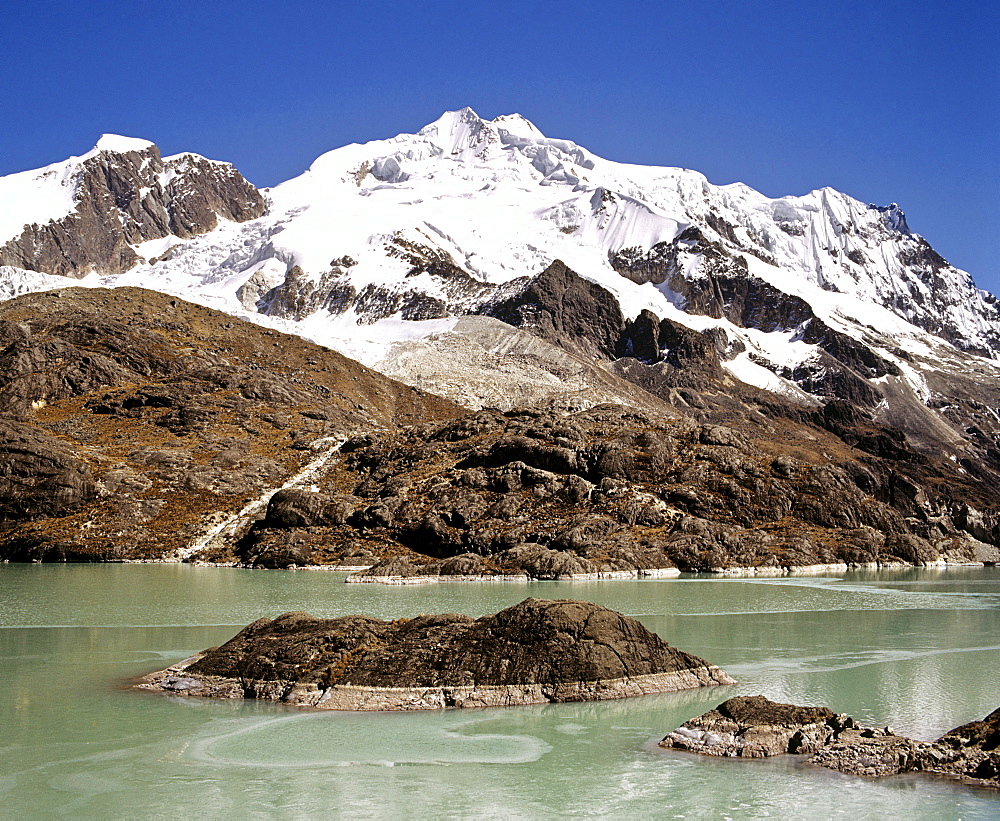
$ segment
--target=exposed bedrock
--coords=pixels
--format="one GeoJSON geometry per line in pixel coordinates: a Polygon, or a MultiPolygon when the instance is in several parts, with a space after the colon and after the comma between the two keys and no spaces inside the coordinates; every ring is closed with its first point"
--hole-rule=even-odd
{"type": "Polygon", "coordinates": [[[685,723],[662,740],[660,746],[692,751],[707,755],[727,757],[763,758],[788,753],[813,754],[845,730],[854,726],[853,718],[836,714],[826,707],[803,707],[773,702],[762,696],[748,696],[729,699],[714,709],[685,723]]]}
{"type": "Polygon", "coordinates": [[[411,267],[398,283],[380,285],[370,283],[359,288],[351,283],[350,269],[358,263],[348,255],[330,261],[330,269],[313,278],[296,264],[288,269],[283,282],[273,287],[262,287],[253,278],[240,289],[239,296],[245,305],[273,316],[301,320],[319,310],[341,315],[350,310],[365,324],[397,314],[403,319],[416,321],[464,314],[474,307],[500,296],[509,286],[493,286],[472,277],[446,251],[408,240],[397,233],[385,244],[386,255],[405,261],[411,267]],[[433,296],[421,288],[408,285],[412,278],[425,273],[437,286],[433,296]]]}
{"type": "Polygon", "coordinates": [[[29,425],[0,415],[0,522],[38,519],[70,513],[97,497],[97,488],[88,465],[78,457],[67,443],[29,425]]]}
{"type": "Polygon", "coordinates": [[[568,600],[548,601],[530,598],[499,613],[475,619],[459,614],[427,615],[387,622],[362,615],[320,620],[304,613],[287,613],[273,620],[259,619],[224,645],[141,679],[139,688],[191,695],[225,698],[256,698],[324,709],[365,710],[404,710],[493,706],[612,699],[705,686],[735,683],[724,671],[695,656],[673,648],[634,619],[595,604],[568,600]]]}
{"type": "Polygon", "coordinates": [[[909,772],[922,772],[957,778],[979,786],[1000,787],[1000,708],[981,721],[975,721],[952,730],[934,742],[922,742],[898,735],[890,728],[861,727],[848,715],[836,714],[826,707],[804,707],[773,702],[762,696],[733,697],[707,713],[690,720],[664,738],[659,746],[714,756],[760,758],[788,753],[810,755],[809,763],[855,775],[879,777],[909,772]]]}
{"type": "MultiPolygon", "coordinates": [[[[999,561],[997,510],[953,469],[918,460],[895,460],[847,447],[844,440],[817,426],[773,420],[767,426],[698,424],[688,419],[659,419],[616,406],[600,406],[576,413],[482,410],[450,421],[350,438],[342,447],[343,458],[317,479],[315,489],[284,490],[273,496],[265,514],[238,547],[235,558],[246,564],[278,567],[293,564],[374,565],[351,580],[398,583],[486,576],[554,579],[660,575],[748,568],[753,572],[776,573],[819,565],[862,566],[999,561]]],[[[834,419],[861,437],[846,411],[834,419]]]]}
{"type": "Polygon", "coordinates": [[[582,278],[557,259],[540,274],[528,282],[521,292],[489,308],[488,313],[509,324],[532,331],[557,345],[568,346],[604,358],[614,358],[624,321],[618,302],[609,291],[582,278]]]}

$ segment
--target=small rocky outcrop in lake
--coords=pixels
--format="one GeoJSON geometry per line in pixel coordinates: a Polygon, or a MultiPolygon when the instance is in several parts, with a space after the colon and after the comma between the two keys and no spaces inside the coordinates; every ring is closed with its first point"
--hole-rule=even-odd
{"type": "Polygon", "coordinates": [[[570,600],[548,601],[531,598],[498,613],[477,619],[458,614],[426,615],[389,622],[361,615],[322,620],[303,613],[287,613],[275,619],[258,619],[225,644],[140,680],[138,688],[217,698],[256,698],[324,709],[361,710],[404,710],[517,705],[521,704],[611,699],[735,682],[724,671],[695,656],[673,648],[634,619],[595,604],[570,600]]]}
{"type": "Polygon", "coordinates": [[[850,717],[822,707],[804,707],[773,702],[761,696],[731,698],[712,710],[687,722],[664,738],[659,746],[715,756],[757,758],[792,753],[812,755],[808,762],[849,774],[878,777],[910,772],[924,772],[957,778],[983,786],[1000,787],[1000,708],[984,719],[958,727],[933,742],[922,742],[898,735],[889,727],[880,729],[861,727],[850,717]]]}
{"type": "Polygon", "coordinates": [[[678,748],[713,756],[759,758],[789,753],[814,753],[854,722],[848,717],[835,715],[829,708],[803,707],[772,702],[762,696],[732,698],[710,711],[687,722],[664,738],[660,746],[678,748]]]}

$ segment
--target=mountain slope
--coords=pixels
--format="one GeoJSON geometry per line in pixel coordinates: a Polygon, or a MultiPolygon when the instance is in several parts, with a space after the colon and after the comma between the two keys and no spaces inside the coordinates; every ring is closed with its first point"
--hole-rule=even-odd
{"type": "Polygon", "coordinates": [[[465,109],[449,113],[414,134],[336,149],[318,158],[305,174],[259,194],[230,167],[193,158],[175,168],[148,144],[112,139],[81,159],[0,180],[0,224],[8,232],[0,270],[0,296],[54,287],[60,274],[83,275],[82,285],[137,285],[188,298],[327,345],[393,377],[468,405],[512,410],[527,404],[575,412],[610,400],[649,414],[768,431],[768,425],[817,426],[862,458],[952,463],[944,475],[988,495],[1000,486],[1000,320],[997,302],[910,231],[898,206],[875,207],[829,189],[771,200],[741,184],[714,186],[694,170],[629,165],[605,160],[567,140],[549,139],[517,114],[488,121],[465,109]],[[31,250],[70,246],[83,236],[84,211],[105,228],[90,232],[111,244],[78,257],[31,250]],[[11,214],[22,200],[36,225],[17,234],[11,214]],[[186,198],[207,204],[187,223],[175,215],[186,198]]]}
{"type": "Polygon", "coordinates": [[[184,557],[200,551],[230,520],[236,529],[282,485],[308,486],[312,472],[334,457],[339,442],[354,433],[456,415],[460,410],[452,404],[396,383],[320,346],[236,320],[227,315],[149,291],[68,288],[0,303],[0,560],[109,560],[184,557]]]}

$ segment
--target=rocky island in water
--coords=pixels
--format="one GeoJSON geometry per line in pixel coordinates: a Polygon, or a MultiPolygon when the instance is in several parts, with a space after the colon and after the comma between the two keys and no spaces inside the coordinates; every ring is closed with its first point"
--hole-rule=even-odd
{"type": "Polygon", "coordinates": [[[686,722],[663,739],[659,746],[723,757],[761,758],[790,753],[810,756],[809,763],[853,775],[879,777],[911,772],[922,772],[959,779],[976,785],[1000,788],[1000,708],[980,721],[971,722],[954,729],[933,742],[922,742],[898,735],[890,727],[872,728],[859,726],[850,716],[835,713],[827,707],[812,707],[775,703],[762,696],[731,698],[716,708],[686,722]]]}
{"type": "Polygon", "coordinates": [[[529,598],[498,613],[476,619],[460,614],[424,615],[390,622],[359,615],[322,620],[300,612],[254,622],[221,647],[210,649],[169,668],[143,677],[136,687],[177,694],[221,698],[254,698],[332,710],[413,710],[452,707],[480,707],[613,699],[736,682],[724,671],[702,659],[670,646],[634,619],[593,603],[567,600],[549,601],[529,598]]]}

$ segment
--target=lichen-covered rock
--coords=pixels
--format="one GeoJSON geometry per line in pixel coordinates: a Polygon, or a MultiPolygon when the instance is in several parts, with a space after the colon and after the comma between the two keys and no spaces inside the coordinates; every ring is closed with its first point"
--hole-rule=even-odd
{"type": "Polygon", "coordinates": [[[699,658],[673,648],[634,619],[595,604],[571,600],[548,601],[530,598],[496,614],[475,619],[459,614],[427,615],[387,622],[362,615],[320,620],[300,612],[254,622],[224,645],[139,680],[139,688],[203,696],[261,698],[326,709],[373,710],[497,706],[551,702],[601,700],[734,682],[725,672],[699,658]]]}

